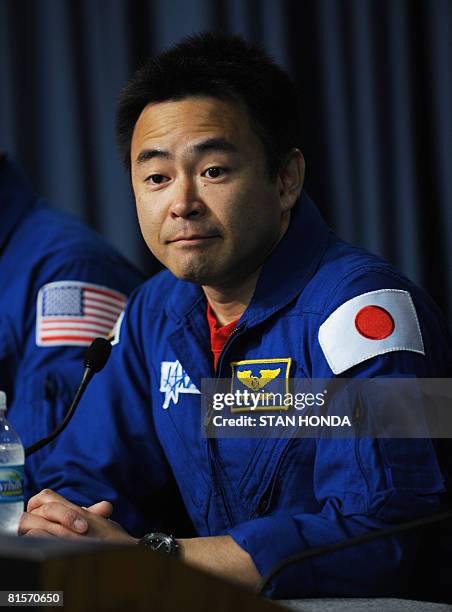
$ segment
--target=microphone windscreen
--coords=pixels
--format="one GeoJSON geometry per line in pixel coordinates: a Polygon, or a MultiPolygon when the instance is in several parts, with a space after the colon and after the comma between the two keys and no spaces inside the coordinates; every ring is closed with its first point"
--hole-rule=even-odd
{"type": "Polygon", "coordinates": [[[104,338],[98,337],[91,344],[86,351],[84,359],[84,364],[86,368],[90,368],[95,373],[101,371],[107,362],[111,352],[111,345],[109,341],[104,338]]]}

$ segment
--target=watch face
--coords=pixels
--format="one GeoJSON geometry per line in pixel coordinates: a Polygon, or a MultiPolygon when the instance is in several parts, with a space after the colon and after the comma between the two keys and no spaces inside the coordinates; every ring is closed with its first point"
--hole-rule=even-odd
{"type": "Polygon", "coordinates": [[[180,546],[177,543],[172,537],[165,534],[159,533],[151,533],[146,535],[140,540],[140,544],[141,544],[153,550],[172,555],[176,555],[180,546]]]}
{"type": "Polygon", "coordinates": [[[148,539],[148,546],[154,550],[157,551],[163,552],[168,554],[172,552],[172,538],[163,535],[155,534],[148,539]]]}

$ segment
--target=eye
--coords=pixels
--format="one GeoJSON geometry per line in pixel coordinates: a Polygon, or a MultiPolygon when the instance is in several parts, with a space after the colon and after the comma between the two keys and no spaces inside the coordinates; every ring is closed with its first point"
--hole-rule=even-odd
{"type": "Polygon", "coordinates": [[[213,179],[217,178],[221,176],[225,173],[226,169],[225,168],[217,167],[211,167],[204,171],[203,175],[207,177],[208,178],[213,178],[213,179]]]}
{"type": "Polygon", "coordinates": [[[161,174],[152,174],[145,179],[145,181],[152,184],[157,185],[161,184],[169,180],[168,177],[165,176],[161,174]]]}

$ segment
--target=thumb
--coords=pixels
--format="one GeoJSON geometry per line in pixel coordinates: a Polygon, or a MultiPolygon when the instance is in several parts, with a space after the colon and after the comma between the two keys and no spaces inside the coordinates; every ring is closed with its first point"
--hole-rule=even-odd
{"type": "Polygon", "coordinates": [[[88,507],[82,507],[86,510],[92,513],[102,517],[106,518],[110,517],[113,511],[113,507],[111,503],[107,501],[100,501],[88,507]]]}

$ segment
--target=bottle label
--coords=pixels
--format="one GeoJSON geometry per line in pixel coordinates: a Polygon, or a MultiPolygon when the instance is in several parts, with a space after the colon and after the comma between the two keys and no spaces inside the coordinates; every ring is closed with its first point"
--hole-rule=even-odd
{"type": "Polygon", "coordinates": [[[0,466],[0,504],[7,503],[22,502],[24,498],[24,465],[21,465],[0,466]]]}

